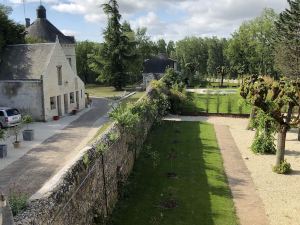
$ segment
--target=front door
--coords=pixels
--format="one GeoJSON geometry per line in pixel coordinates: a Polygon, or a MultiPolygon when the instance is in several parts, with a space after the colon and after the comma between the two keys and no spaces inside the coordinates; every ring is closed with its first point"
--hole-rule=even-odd
{"type": "Polygon", "coordinates": [[[62,109],[61,105],[62,101],[61,100],[61,96],[57,96],[57,102],[58,116],[62,116],[62,109]]]}
{"type": "Polygon", "coordinates": [[[76,91],[76,100],[77,108],[79,111],[79,91],[76,91]]]}
{"type": "Polygon", "coordinates": [[[69,109],[68,108],[68,103],[69,99],[68,98],[68,94],[64,94],[64,106],[65,114],[68,114],[69,109]]]}

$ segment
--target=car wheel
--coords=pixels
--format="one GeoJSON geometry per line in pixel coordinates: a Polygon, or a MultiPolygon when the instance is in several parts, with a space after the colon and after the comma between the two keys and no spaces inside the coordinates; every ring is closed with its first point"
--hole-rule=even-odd
{"type": "Polygon", "coordinates": [[[0,124],[0,129],[4,129],[4,128],[1,122],[0,124]]]}

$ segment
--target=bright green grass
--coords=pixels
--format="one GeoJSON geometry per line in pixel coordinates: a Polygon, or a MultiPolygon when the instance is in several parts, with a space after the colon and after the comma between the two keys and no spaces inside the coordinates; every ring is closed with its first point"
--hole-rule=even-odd
{"type": "Polygon", "coordinates": [[[113,87],[107,87],[96,85],[87,85],[86,88],[86,92],[90,94],[90,96],[97,97],[118,97],[123,96],[124,92],[125,91],[115,91],[115,88],[113,87]]]}
{"type": "Polygon", "coordinates": [[[224,172],[222,160],[216,139],[213,126],[205,123],[193,122],[163,122],[160,127],[153,129],[146,142],[145,146],[151,146],[151,151],[157,153],[159,157],[158,161],[154,161],[149,155],[153,155],[144,150],[142,152],[136,163],[133,173],[129,179],[129,184],[125,188],[124,196],[119,202],[112,216],[111,225],[226,225],[234,225],[238,224],[231,195],[224,172]],[[177,208],[171,209],[162,209],[159,204],[171,194],[178,204],[177,208]],[[175,172],[179,177],[175,179],[170,179],[165,175],[169,172],[175,172]],[[170,152],[175,152],[176,156],[173,161],[169,159],[170,152]],[[154,162],[158,162],[155,167],[154,162]]]}
{"type": "Polygon", "coordinates": [[[185,105],[183,110],[185,114],[194,113],[206,112],[210,113],[241,114],[249,114],[251,111],[251,106],[249,105],[244,104],[241,106],[240,102],[244,102],[243,101],[242,97],[237,94],[221,95],[219,95],[219,111],[217,108],[218,96],[216,95],[210,95],[208,96],[204,94],[190,94],[190,97],[193,104],[187,104],[185,105]],[[208,100],[208,112],[207,109],[207,98],[208,100]],[[230,100],[231,104],[230,106],[229,102],[230,100]]]}

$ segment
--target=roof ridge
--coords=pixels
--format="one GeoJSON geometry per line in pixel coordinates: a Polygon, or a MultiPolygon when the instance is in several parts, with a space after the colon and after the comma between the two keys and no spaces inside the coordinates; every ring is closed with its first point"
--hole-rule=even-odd
{"type": "Polygon", "coordinates": [[[23,44],[19,44],[7,45],[6,47],[22,46],[26,46],[39,45],[54,45],[55,43],[48,42],[46,43],[37,43],[23,44]]]}

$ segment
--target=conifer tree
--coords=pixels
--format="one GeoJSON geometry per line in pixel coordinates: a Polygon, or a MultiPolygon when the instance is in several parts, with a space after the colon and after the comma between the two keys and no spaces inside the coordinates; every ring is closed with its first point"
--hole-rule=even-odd
{"type": "Polygon", "coordinates": [[[98,80],[104,81],[115,87],[116,90],[122,90],[123,87],[125,87],[127,79],[126,70],[126,60],[129,58],[130,54],[127,47],[128,42],[128,38],[124,33],[123,35],[122,26],[120,22],[121,16],[118,3],[116,0],[109,0],[108,3],[102,5],[104,11],[108,18],[108,23],[107,27],[104,32],[104,40],[105,40],[101,54],[102,54],[103,64],[103,69],[101,74],[98,80]]]}
{"type": "Polygon", "coordinates": [[[287,9],[281,13],[279,19],[276,23],[277,37],[277,41],[276,62],[277,66],[284,76],[295,78],[299,78],[300,72],[300,28],[300,0],[288,0],[289,5],[289,9],[287,9]]]}

